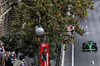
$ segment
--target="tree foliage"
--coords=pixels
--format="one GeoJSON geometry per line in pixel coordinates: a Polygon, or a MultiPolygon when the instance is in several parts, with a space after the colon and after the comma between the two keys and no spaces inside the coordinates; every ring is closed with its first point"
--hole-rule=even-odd
{"type": "MultiPolygon", "coordinates": [[[[85,30],[80,28],[78,22],[78,20],[72,17],[72,15],[79,16],[79,17],[84,19],[87,15],[87,11],[85,10],[90,9],[92,10],[93,8],[93,4],[95,3],[89,0],[22,0],[22,2],[18,4],[18,7],[15,7],[16,12],[18,20],[12,21],[11,32],[14,32],[9,34],[11,34],[11,36],[9,36],[9,40],[5,42],[3,38],[2,40],[5,44],[9,44],[10,45],[11,43],[11,42],[9,43],[10,39],[17,39],[17,35],[18,35],[21,37],[16,41],[21,40],[21,42],[19,42],[20,46],[18,46],[20,53],[21,51],[24,55],[32,57],[36,57],[37,52],[36,48],[37,50],[37,37],[35,33],[35,26],[38,25],[39,19],[38,20],[39,16],[39,12],[41,15],[41,19],[40,23],[43,28],[44,28],[45,32],[46,32],[50,33],[47,35],[48,39],[47,37],[47,42],[49,42],[50,46],[50,59],[53,59],[52,55],[56,57],[56,53],[55,53],[57,48],[54,47],[58,46],[55,44],[59,44],[60,45],[63,41],[63,44],[69,44],[74,43],[75,45],[74,37],[68,35],[67,32],[67,27],[69,25],[71,25],[75,27],[75,31],[74,29],[72,32],[73,35],[74,33],[75,32],[81,36],[84,36],[82,35],[86,32],[85,30]],[[70,6],[70,11],[71,15],[70,16],[65,13],[68,12],[69,12],[69,8],[70,6]],[[23,29],[22,27],[23,23],[27,23],[26,24],[23,29]],[[68,25],[66,26],[64,25],[68,25]],[[33,52],[34,50],[34,54],[33,52]]],[[[17,43],[12,40],[13,41],[13,45],[14,44],[17,43]]],[[[43,39],[44,37],[42,36],[41,38],[43,39]]],[[[6,40],[8,39],[6,38],[5,38],[6,40]]],[[[43,40],[40,41],[43,42],[43,40]]]]}

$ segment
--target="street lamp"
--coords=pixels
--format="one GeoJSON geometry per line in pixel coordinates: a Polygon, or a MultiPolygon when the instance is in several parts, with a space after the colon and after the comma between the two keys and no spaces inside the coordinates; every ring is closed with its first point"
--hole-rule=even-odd
{"type": "Polygon", "coordinates": [[[38,26],[35,27],[35,33],[37,34],[38,38],[38,66],[40,66],[40,35],[41,37],[44,33],[44,30],[40,24],[41,15],[39,13],[39,22],[38,26]]]}
{"type": "Polygon", "coordinates": [[[44,34],[44,29],[39,25],[38,27],[37,25],[35,31],[36,35],[41,36],[44,34]]]}

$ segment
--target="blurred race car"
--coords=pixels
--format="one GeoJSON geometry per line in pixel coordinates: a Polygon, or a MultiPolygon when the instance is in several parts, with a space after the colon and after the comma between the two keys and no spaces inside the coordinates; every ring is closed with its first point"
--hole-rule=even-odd
{"type": "Polygon", "coordinates": [[[97,47],[96,42],[92,41],[84,41],[86,42],[82,43],[82,47],[83,51],[97,51],[97,47]]]}

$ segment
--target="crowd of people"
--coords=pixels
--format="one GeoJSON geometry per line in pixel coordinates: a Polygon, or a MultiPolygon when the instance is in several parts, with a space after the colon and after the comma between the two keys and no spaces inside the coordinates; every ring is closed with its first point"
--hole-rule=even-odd
{"type": "Polygon", "coordinates": [[[5,51],[5,50],[4,46],[0,44],[0,66],[13,66],[13,64],[16,59],[15,58],[16,56],[15,51],[10,52],[12,51],[5,51]]]}
{"type": "MultiPolygon", "coordinates": [[[[5,49],[3,45],[1,43],[0,45],[0,66],[14,66],[14,61],[15,61],[18,54],[15,53],[15,51],[10,52],[12,51],[5,51],[5,49]]],[[[24,59],[22,59],[20,66],[26,66],[26,63],[24,59]]]]}

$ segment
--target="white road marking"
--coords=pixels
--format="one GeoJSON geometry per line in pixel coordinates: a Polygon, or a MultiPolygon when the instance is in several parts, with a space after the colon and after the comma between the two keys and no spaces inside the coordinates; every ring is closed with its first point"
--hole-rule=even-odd
{"type": "Polygon", "coordinates": [[[64,51],[65,47],[64,49],[65,45],[64,43],[63,45],[63,49],[62,58],[62,62],[61,66],[64,66],[64,62],[65,50],[64,51]]]}
{"type": "Polygon", "coordinates": [[[85,27],[88,28],[88,26],[85,27]]]}
{"type": "Polygon", "coordinates": [[[72,66],[74,66],[74,45],[72,43],[72,66]]]}
{"type": "Polygon", "coordinates": [[[94,61],[92,61],[92,64],[95,65],[94,61]]]}
{"type": "MultiPolygon", "coordinates": [[[[87,32],[84,34],[94,34],[94,32],[87,32]]],[[[87,28],[88,28],[88,27],[87,26],[87,28]]]]}
{"type": "Polygon", "coordinates": [[[87,20],[84,21],[87,22],[87,20]]]}
{"type": "Polygon", "coordinates": [[[94,34],[94,32],[91,32],[91,34],[94,34]]]}
{"type": "Polygon", "coordinates": [[[88,32],[86,32],[86,34],[91,34],[88,32]]]}

